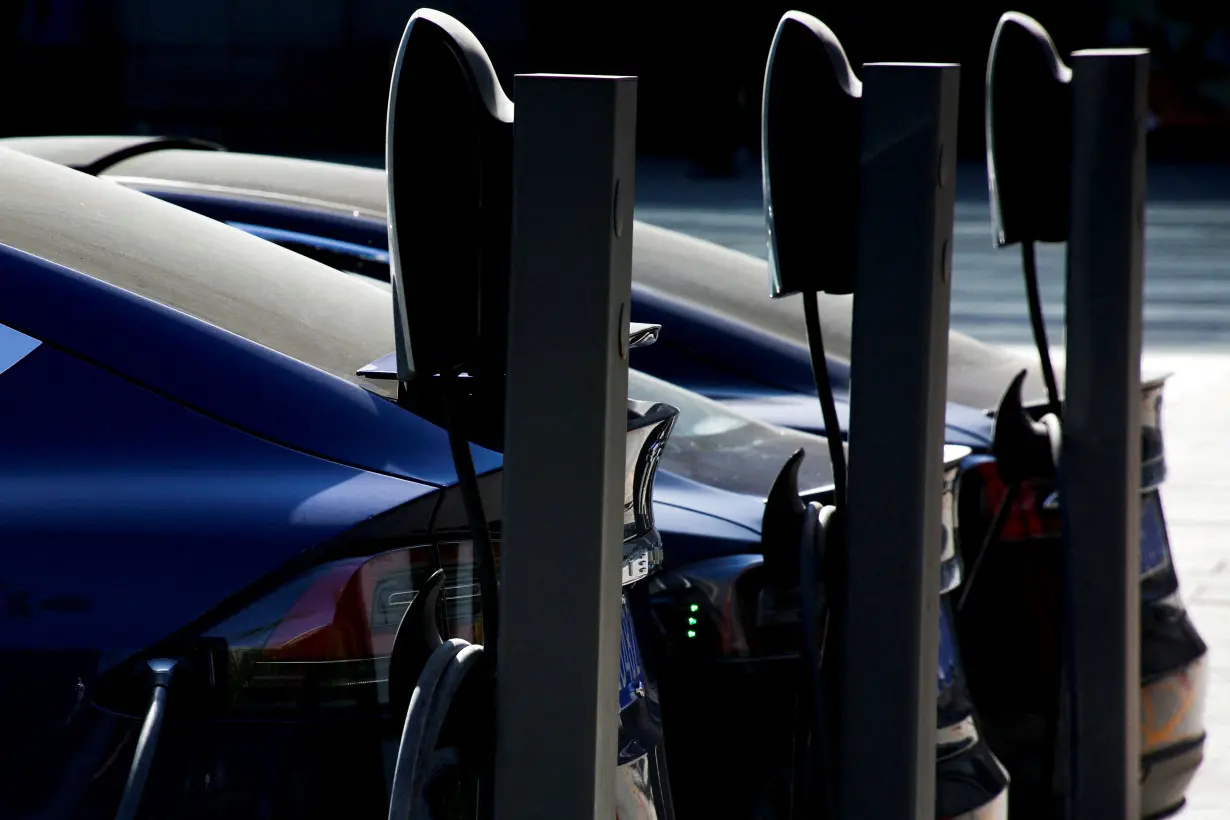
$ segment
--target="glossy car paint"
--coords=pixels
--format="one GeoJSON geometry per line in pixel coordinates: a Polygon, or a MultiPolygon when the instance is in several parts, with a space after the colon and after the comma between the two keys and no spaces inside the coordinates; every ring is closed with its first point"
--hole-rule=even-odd
{"type": "MultiPolygon", "coordinates": [[[[358,385],[353,373],[367,355],[337,328],[357,320],[364,335],[388,322],[386,300],[368,300],[375,311],[366,325],[361,315],[368,287],[323,266],[197,215],[50,164],[0,150],[6,193],[0,211],[0,275],[12,295],[0,307],[0,445],[5,465],[0,531],[5,557],[0,574],[0,697],[13,706],[0,775],[0,816],[105,815],[114,810],[139,722],[144,691],[124,689],[130,658],[156,649],[191,652],[213,626],[342,548],[394,535],[402,539],[463,526],[444,432],[358,385]],[[333,374],[244,336],[284,347],[320,347],[317,361],[332,369],[332,350],[348,347],[355,360],[333,374]],[[219,322],[229,308],[250,326],[243,336],[139,294],[137,290],[193,307],[219,322]],[[260,277],[246,289],[262,292],[263,306],[247,317],[233,304],[235,276],[260,277]],[[337,300],[333,322],[310,316],[312,297],[337,300]],[[293,327],[309,327],[320,339],[278,335],[287,310],[293,327]],[[280,291],[279,275],[299,282],[291,299],[280,291]]],[[[221,721],[185,745],[168,738],[160,758],[169,761],[150,799],[170,816],[230,816],[248,800],[268,800],[297,817],[378,814],[386,760],[352,749],[351,758],[371,764],[363,810],[351,799],[346,748],[284,725],[260,728],[221,721]],[[235,785],[236,778],[289,778],[304,811],[292,810],[287,782],[235,785]],[[340,781],[317,775],[324,760],[346,768],[340,781]]],[[[499,455],[473,449],[490,509],[499,509],[499,455]]],[[[362,722],[329,730],[329,738],[362,741],[362,722]]],[[[624,778],[639,789],[641,769],[624,778]]]]}
{"type": "Polygon", "coordinates": [[[433,491],[427,484],[375,474],[314,457],[253,437],[46,344],[0,375],[0,450],[6,455],[1,506],[5,561],[0,577],[5,615],[0,620],[0,694],[13,708],[6,733],[7,764],[0,768],[0,814],[18,817],[75,797],[70,782],[78,735],[98,717],[88,699],[98,676],[131,654],[192,623],[223,600],[366,518],[433,491]]]}
{"type": "MultiPolygon", "coordinates": [[[[832,481],[823,452],[823,443],[814,439],[797,441],[785,430],[772,431],[767,425],[750,425],[754,433],[724,438],[719,449],[711,436],[705,436],[701,450],[722,451],[722,464],[710,464],[706,458],[689,460],[684,475],[663,474],[654,498],[667,531],[679,524],[679,532],[671,532],[668,561],[673,564],[725,552],[747,552],[759,539],[759,525],[763,510],[761,500],[785,458],[802,443],[815,454],[809,464],[812,487],[824,486],[832,481]],[[726,479],[731,451],[735,458],[758,459],[768,468],[754,471],[731,487],[726,479]],[[713,513],[709,520],[696,515],[699,510],[713,513]]],[[[240,222],[237,227],[316,257],[318,253],[349,253],[353,258],[380,262],[379,249],[373,248],[384,236],[370,235],[367,246],[353,244],[355,226],[373,222],[357,209],[352,215],[354,221],[344,220],[348,231],[342,239],[305,235],[294,229],[337,232],[338,222],[307,224],[300,197],[293,207],[284,201],[269,202],[270,197],[243,198],[239,209],[212,185],[208,193],[177,191],[175,185],[151,186],[143,184],[141,189],[216,218],[259,218],[282,227],[261,226],[240,222]]],[[[959,759],[951,757],[941,768],[941,780],[982,782],[981,789],[956,800],[963,806],[975,806],[1003,791],[1002,771],[982,746],[959,759]],[[968,767],[980,761],[982,777],[946,771],[955,763],[968,767]]],[[[772,354],[794,356],[799,379],[811,383],[805,352],[760,333],[758,340],[772,354]]],[[[651,392],[667,390],[684,405],[689,400],[667,384],[636,385],[651,392]]],[[[746,344],[731,347],[732,358],[738,360],[750,346],[746,344]]],[[[649,293],[650,310],[662,310],[662,300],[649,293]]],[[[719,323],[717,336],[724,338],[723,330],[731,330],[737,337],[739,328],[725,328],[719,323]]],[[[838,378],[849,371],[838,363],[833,369],[838,378]]],[[[680,441],[690,441],[686,435],[671,441],[678,451],[680,441]]],[[[750,427],[744,422],[735,423],[740,428],[750,427]]],[[[711,413],[704,421],[714,421],[711,413]]]]}
{"type": "MultiPolygon", "coordinates": [[[[712,537],[719,534],[714,529],[722,529],[721,525],[715,526],[715,522],[723,519],[715,516],[715,520],[703,521],[704,528],[703,539],[697,537],[696,532],[684,532],[677,540],[672,533],[672,553],[683,557],[685,553],[675,551],[676,539],[681,546],[689,541],[695,541],[698,549],[712,556],[723,543],[728,545],[732,551],[742,551],[748,549],[750,535],[752,543],[758,540],[758,528],[761,508],[758,502],[762,494],[754,492],[750,495],[742,496],[740,502],[732,505],[729,496],[723,498],[721,492],[715,493],[711,485],[697,482],[690,482],[680,478],[673,482],[668,479],[661,491],[656,494],[659,508],[668,511],[662,518],[665,529],[673,523],[672,519],[692,517],[688,530],[693,530],[702,520],[694,514],[699,510],[720,510],[725,513],[726,523],[735,526],[729,527],[716,540],[712,537]],[[672,489],[682,491],[681,498],[685,500],[683,505],[677,505],[669,503],[672,489]],[[739,521],[728,521],[732,509],[739,521]]],[[[799,359],[797,347],[779,343],[770,337],[755,339],[771,354],[792,356],[800,366],[798,376],[810,380],[810,372],[807,368],[805,350],[799,359]]],[[[271,214],[279,210],[294,211],[283,204],[262,203],[255,208],[261,212],[260,218],[269,220],[271,214]]],[[[209,210],[201,207],[202,201],[213,195],[200,196],[194,201],[185,200],[182,191],[177,197],[165,196],[169,199],[180,199],[179,203],[191,206],[195,205],[198,210],[209,210]]],[[[287,228],[280,228],[281,236],[269,236],[268,238],[290,243],[303,241],[303,237],[286,236],[287,228]]],[[[300,213],[296,218],[300,220],[297,224],[292,217],[283,219],[281,224],[307,228],[300,213]]],[[[990,784],[990,790],[982,796],[992,796],[1002,788],[1002,780],[990,784]]],[[[732,347],[732,358],[737,361],[739,357],[739,351],[746,351],[750,346],[745,344],[732,347]]],[[[717,335],[725,338],[733,334],[719,322],[716,329],[717,335]]],[[[663,299],[653,299],[651,294],[651,309],[661,310],[663,299]]],[[[318,246],[323,246],[332,251],[345,250],[334,246],[329,248],[326,242],[318,242],[318,246]]],[[[309,227],[313,230],[321,232],[323,226],[318,223],[309,227]]],[[[767,490],[768,483],[774,475],[769,474],[763,486],[763,490],[767,490]]],[[[763,441],[759,441],[755,450],[764,450],[763,441]]],[[[844,372],[841,367],[836,367],[836,371],[839,376],[844,372]]],[[[213,205],[220,208],[226,203],[213,202],[213,205]]],[[[217,217],[223,212],[215,211],[209,215],[217,217]]],[[[816,483],[827,483],[828,475],[816,483]]],[[[251,212],[238,214],[250,218],[251,212]]],[[[229,215],[233,218],[237,213],[232,209],[229,215]]],[[[357,213],[353,216],[358,220],[363,216],[357,213]]],[[[778,465],[782,459],[775,459],[774,466],[778,465]]],[[[373,254],[366,252],[365,256],[372,258],[373,254]]],[[[251,224],[244,226],[252,230],[251,224]]],[[[813,451],[817,449],[813,440],[813,451]]],[[[349,223],[353,229],[355,223],[349,223]]],[[[331,240],[335,242],[346,240],[331,240]]],[[[712,327],[709,332],[715,332],[712,327]]]]}
{"type": "MultiPolygon", "coordinates": [[[[634,321],[657,321],[672,327],[661,343],[635,354],[634,365],[643,371],[721,401],[765,422],[822,433],[798,310],[789,299],[771,303],[763,294],[763,262],[638,222],[634,255],[634,321]]],[[[383,225],[383,175],[381,171],[282,158],[215,156],[170,149],[120,162],[106,172],[117,182],[222,219],[241,221],[255,234],[302,249],[302,240],[285,235],[288,230],[382,250],[387,242],[383,225]]],[[[1190,626],[1150,638],[1148,623],[1187,621],[1179,601],[1163,607],[1145,595],[1142,683],[1148,696],[1152,680],[1164,680],[1164,689],[1189,692],[1187,718],[1201,727],[1197,736],[1160,746],[1146,738],[1143,764],[1146,813],[1167,811],[1181,796],[1201,759],[1204,643],[1190,626]]],[[[1025,384],[1026,400],[1040,400],[1042,383],[1034,363],[1001,353],[954,332],[950,342],[948,441],[986,451],[994,421],[986,410],[996,405],[1003,387],[1023,368],[1032,374],[1025,384]]],[[[838,399],[839,416],[844,419],[849,385],[848,346],[848,306],[839,297],[820,300],[832,381],[838,399]]],[[[1144,490],[1164,471],[1164,459],[1149,456],[1151,406],[1146,409],[1144,490]]],[[[65,150],[59,138],[25,141],[20,149],[45,154],[65,150]]]]}
{"type": "MultiPolygon", "coordinates": [[[[385,177],[382,170],[308,160],[217,152],[170,149],[129,156],[102,169],[102,176],[195,209],[207,209],[210,216],[387,248],[385,177]],[[336,232],[338,224],[347,226],[345,234],[336,232]],[[313,229],[307,220],[319,220],[313,229]]],[[[790,391],[811,389],[802,317],[795,299],[768,300],[764,289],[768,274],[763,261],[639,222],[634,237],[634,303],[651,291],[676,298],[694,307],[700,336],[693,337],[691,327],[679,327],[675,342],[694,359],[710,359],[719,370],[750,385],[790,391]],[[792,363],[781,362],[783,350],[792,351],[792,363]],[[699,346],[702,341],[719,345],[710,352],[699,346]]],[[[1036,375],[1026,383],[1026,399],[1043,397],[1035,364],[954,332],[950,334],[949,400],[974,408],[994,407],[1008,381],[1022,368],[1036,375]]],[[[0,145],[80,167],[95,164],[114,147],[129,147],[131,137],[41,137],[2,139],[0,145]]],[[[830,373],[837,384],[848,378],[849,332],[849,297],[822,298],[821,315],[830,352],[830,373]]],[[[663,376],[692,390],[693,383],[663,376]]],[[[659,344],[643,352],[666,349],[659,344]]]]}

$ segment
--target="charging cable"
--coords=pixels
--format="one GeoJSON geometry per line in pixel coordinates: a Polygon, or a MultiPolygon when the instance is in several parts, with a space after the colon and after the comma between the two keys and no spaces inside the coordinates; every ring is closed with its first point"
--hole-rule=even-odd
{"type": "Polygon", "coordinates": [[[825,564],[827,538],[836,508],[811,501],[807,508],[803,524],[800,547],[800,575],[802,638],[802,656],[807,668],[805,680],[811,696],[809,706],[812,740],[808,747],[814,751],[805,775],[816,778],[820,785],[818,817],[835,818],[833,778],[836,758],[831,748],[832,738],[826,717],[826,703],[821,671],[824,660],[824,646],[827,641],[829,616],[822,568],[825,564]]]}
{"type": "Polygon", "coordinates": [[[452,702],[463,681],[483,657],[484,646],[453,638],[439,646],[428,659],[411,696],[401,737],[394,772],[388,816],[390,820],[415,820],[428,816],[422,796],[433,755],[452,702]]]}
{"type": "Polygon", "coordinates": [[[177,662],[171,659],[154,659],[147,662],[154,678],[150,701],[145,720],[137,742],[134,758],[116,816],[116,820],[133,820],[139,807],[165,717],[169,685],[177,662]]]}

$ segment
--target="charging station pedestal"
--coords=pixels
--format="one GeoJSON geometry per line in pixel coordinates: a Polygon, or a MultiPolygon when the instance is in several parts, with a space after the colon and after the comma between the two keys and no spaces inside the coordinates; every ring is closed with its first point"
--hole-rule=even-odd
{"type": "Polygon", "coordinates": [[[518,75],[513,140],[513,223],[508,341],[503,535],[494,809],[497,820],[615,817],[614,784],[618,728],[618,694],[632,239],[635,178],[636,78],[556,75],[518,75]]]}
{"type": "Polygon", "coordinates": [[[888,820],[935,820],[936,706],[943,476],[959,72],[957,65],[880,63],[864,65],[858,260],[853,320],[852,359],[859,363],[851,383],[849,495],[845,627],[840,634],[837,817],[888,820]]]}
{"type": "Polygon", "coordinates": [[[1071,56],[1073,113],[1070,235],[1068,249],[1065,402],[1060,469],[1064,548],[1068,563],[1074,686],[1070,714],[1074,780],[1070,785],[1071,817],[1137,820],[1140,816],[1140,435],[1143,259],[1148,52],[1128,49],[1077,51],[1071,56]]]}

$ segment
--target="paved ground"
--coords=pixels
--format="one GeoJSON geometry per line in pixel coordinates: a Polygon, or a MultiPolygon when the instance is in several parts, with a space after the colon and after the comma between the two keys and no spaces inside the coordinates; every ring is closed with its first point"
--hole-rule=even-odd
{"type": "MultiPolygon", "coordinates": [[[[1163,495],[1183,593],[1198,627],[1211,647],[1212,689],[1208,712],[1209,742],[1206,763],[1194,787],[1184,820],[1230,819],[1230,614],[1230,469],[1230,381],[1230,169],[1151,169],[1146,247],[1145,366],[1175,372],[1165,395],[1165,428],[1170,476],[1163,495]]],[[[952,310],[953,327],[988,341],[1033,350],[1017,253],[992,249],[983,170],[975,166],[963,168],[959,176],[952,310]]],[[[758,176],[753,172],[736,181],[700,182],[687,179],[683,167],[665,162],[645,162],[638,173],[638,218],[764,257],[765,242],[758,176]]],[[[1047,248],[1038,255],[1051,339],[1062,344],[1063,275],[1060,251],[1047,248]]]]}
{"type": "Polygon", "coordinates": [[[1230,415],[1225,407],[1230,400],[1230,354],[1174,351],[1149,354],[1147,362],[1176,372],[1167,389],[1165,400],[1165,429],[1170,476],[1163,493],[1174,552],[1185,597],[1197,626],[1210,647],[1211,689],[1207,711],[1210,736],[1206,761],[1192,792],[1185,820],[1230,818],[1230,685],[1230,548],[1230,476],[1223,465],[1230,464],[1230,438],[1224,426],[1230,415]]]}

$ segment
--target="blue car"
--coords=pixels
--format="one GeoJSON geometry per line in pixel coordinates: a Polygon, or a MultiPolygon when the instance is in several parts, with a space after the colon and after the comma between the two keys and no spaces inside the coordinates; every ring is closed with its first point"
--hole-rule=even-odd
{"type": "MultiPolygon", "coordinates": [[[[1060,519],[1046,480],[1006,488],[992,455],[995,414],[1010,384],[1024,371],[1019,397],[1025,411],[1039,418],[1047,401],[1038,365],[952,331],[948,375],[947,441],[973,450],[964,463],[956,514],[960,556],[972,573],[953,611],[971,689],[980,709],[982,731],[1012,774],[1014,807],[1033,816],[1057,811],[1045,769],[1058,699],[1054,648],[1059,642],[1060,519]]],[[[764,261],[640,222],[635,225],[633,321],[660,322],[669,329],[658,343],[632,354],[636,371],[714,400],[739,417],[817,435],[824,432],[807,353],[802,312],[792,300],[768,300],[764,261]]],[[[370,281],[388,280],[384,174],[376,169],[287,158],[234,154],[210,145],[132,137],[49,137],[6,140],[11,147],[75,167],[225,222],[370,281]]],[[[1142,797],[1144,818],[1163,817],[1177,810],[1203,758],[1205,700],[1208,686],[1207,647],[1185,612],[1171,555],[1161,495],[1166,472],[1161,406],[1166,380],[1162,376],[1142,381],[1141,573],[1142,797]]],[[[844,426],[850,375],[850,298],[820,295],[821,324],[825,328],[828,369],[844,426]]],[[[781,453],[775,453],[758,476],[734,473],[720,460],[696,476],[700,483],[763,497],[781,453]]],[[[806,481],[820,487],[831,479],[819,440],[808,448],[806,481]]],[[[677,537],[673,552],[686,562],[704,556],[712,546],[677,537]]],[[[759,507],[742,518],[720,503],[712,512],[750,530],[757,528],[759,507]]]]}
{"type": "MultiPolygon", "coordinates": [[[[167,691],[167,723],[140,799],[144,817],[361,817],[386,813],[399,701],[392,668],[399,626],[440,569],[448,580],[441,594],[451,633],[482,640],[471,545],[445,431],[397,406],[373,371],[394,346],[387,286],[342,261],[388,264],[371,224],[384,224],[357,206],[322,205],[299,172],[299,191],[260,189],[257,169],[284,161],[177,148],[164,153],[248,163],[248,187],[167,179],[137,184],[91,175],[0,147],[0,275],[7,297],[0,301],[0,446],[7,478],[0,524],[5,559],[0,569],[0,695],[13,706],[0,769],[0,817],[111,817],[124,796],[154,683],[150,658],[179,659],[167,691]]],[[[759,602],[765,498],[793,453],[806,450],[799,478],[804,497],[823,499],[832,482],[822,438],[768,424],[644,372],[632,371],[630,411],[629,428],[673,424],[645,514],[666,547],[659,556],[630,538],[625,636],[647,656],[622,668],[621,817],[658,816],[663,798],[659,690],[680,742],[669,753],[679,815],[705,816],[710,798],[750,816],[773,816],[777,778],[787,769],[789,725],[762,719],[780,707],[771,679],[789,658],[787,609],[759,602]],[[760,698],[721,675],[761,667],[760,698]],[[718,792],[711,786],[726,766],[742,772],[718,792]],[[704,730],[723,735],[723,752],[715,755],[704,730]],[[688,693],[688,675],[712,681],[688,693]]],[[[1008,778],[980,736],[955,636],[951,600],[962,578],[950,513],[937,706],[941,727],[937,817],[1002,817],[1008,778]]],[[[471,447],[484,495],[497,508],[501,475],[499,454],[471,447]]],[[[968,447],[948,450],[946,509],[955,510],[957,477],[968,447]]],[[[96,163],[118,143],[85,139],[60,143],[100,151],[96,163]]],[[[154,158],[147,141],[125,141],[130,161],[154,158]]],[[[358,169],[319,166],[344,178],[358,169]]]]}
{"type": "MultiPolygon", "coordinates": [[[[0,696],[9,707],[0,772],[0,817],[361,817],[387,814],[389,751],[415,679],[416,637],[440,611],[451,635],[481,640],[482,604],[474,592],[473,546],[445,431],[405,411],[354,372],[393,344],[388,297],[340,272],[190,212],[41,160],[2,150],[0,172],[7,194],[0,233],[0,278],[8,295],[0,309],[0,452],[4,452],[0,586],[0,696]]],[[[648,501],[657,461],[649,456],[668,435],[678,411],[660,404],[630,403],[624,586],[626,597],[620,699],[623,730],[618,781],[621,812],[628,817],[657,792],[656,695],[652,673],[639,659],[632,602],[661,551],[648,501]]],[[[498,511],[502,477],[500,454],[472,447],[480,494],[498,511]]],[[[674,527],[694,516],[713,532],[745,534],[702,513],[680,508],[674,527]]]]}
{"type": "MultiPolygon", "coordinates": [[[[737,661],[766,654],[745,632],[751,614],[728,605],[758,572],[763,501],[783,464],[799,445],[805,448],[802,484],[821,498],[831,479],[822,441],[807,432],[821,432],[805,348],[780,332],[799,320],[763,298],[764,264],[695,240],[637,224],[633,320],[662,322],[668,329],[657,344],[634,353],[630,393],[681,408],[654,491],[654,511],[665,545],[663,573],[648,582],[657,643],[661,643],[664,700],[670,701],[670,685],[690,695],[667,707],[668,715],[683,714],[698,692],[723,691],[712,683],[737,661]],[[685,620],[693,605],[705,612],[693,630],[685,620]],[[679,588],[706,590],[700,600],[678,594],[679,588]]],[[[383,173],[362,168],[209,151],[209,146],[127,138],[10,140],[10,147],[44,156],[219,220],[352,274],[348,287],[361,302],[380,294],[387,271],[383,173]]],[[[999,816],[1007,780],[979,738],[952,632],[976,605],[981,582],[970,588],[961,611],[947,601],[940,693],[943,748],[937,816],[999,816]]],[[[123,289],[166,303],[279,351],[265,334],[279,332],[260,315],[268,299],[311,302],[307,294],[272,293],[260,253],[241,263],[255,245],[228,231],[208,233],[217,255],[248,276],[212,280],[202,273],[179,294],[161,294],[156,263],[124,280],[123,289]],[[237,316],[201,317],[195,301],[201,288],[219,295],[237,316]]],[[[113,265],[160,252],[170,269],[219,267],[205,246],[163,227],[184,219],[126,197],[97,215],[92,254],[118,257],[113,265]],[[177,259],[166,246],[181,241],[198,252],[177,259]],[[113,238],[104,227],[109,219],[126,228],[113,238]]],[[[990,419],[979,408],[999,401],[987,384],[1009,382],[1019,363],[997,351],[953,334],[953,370],[962,375],[950,381],[949,440],[986,454],[990,445],[990,419]]],[[[392,349],[341,333],[352,309],[331,304],[336,294],[294,321],[307,322],[313,337],[282,353],[332,373],[333,377],[379,392],[379,382],[354,378],[354,370],[392,349]],[[349,351],[344,365],[322,366],[329,345],[331,358],[349,351]],[[338,338],[314,330],[338,326],[338,338]]],[[[966,549],[979,512],[968,507],[995,503],[994,462],[957,447],[950,452],[952,544],[966,549]]],[[[90,263],[89,241],[65,242],[64,234],[81,226],[60,223],[58,209],[33,203],[30,236],[0,237],[2,242],[72,268],[90,263]],[[58,226],[44,237],[36,226],[58,226]]],[[[731,719],[713,726],[711,708],[702,703],[688,730],[675,734],[701,746],[732,742],[731,719]],[[716,738],[699,742],[706,713],[716,738]]],[[[837,357],[849,347],[849,317],[841,318],[842,302],[833,300],[826,322],[837,357]]],[[[320,427],[291,442],[272,418],[265,421],[279,430],[273,442],[332,462],[337,457],[314,449],[320,427]]],[[[206,416],[259,436],[272,435],[212,411],[214,389],[200,381],[206,416]]],[[[716,776],[712,766],[696,773],[670,745],[673,782],[716,776]]],[[[48,192],[68,191],[75,183],[100,193],[106,184],[75,175],[47,178],[48,192]]],[[[435,458],[435,470],[448,474],[448,451],[422,447],[435,458]]],[[[846,386],[850,369],[839,359],[829,365],[835,380],[846,386]]],[[[741,742],[750,750],[762,742],[750,721],[741,742]]],[[[421,466],[405,472],[409,478],[447,480],[421,466]]],[[[722,764],[745,773],[745,760],[731,753],[722,764]]],[[[1034,643],[1038,623],[1024,623],[1019,631],[1034,643]]],[[[683,814],[689,789],[676,789],[675,800],[683,814]]],[[[239,358],[218,377],[247,370],[239,358]]],[[[171,367],[164,379],[193,381],[171,367]]],[[[385,467],[356,463],[360,470],[385,473],[385,467]]],[[[260,404],[269,389],[244,397],[260,404]]],[[[1037,544],[1049,531],[1025,532],[1037,544]]],[[[950,569],[952,599],[960,573],[950,569]]],[[[971,632],[991,644],[1005,639],[971,632]]],[[[1001,542],[1022,541],[1009,529],[1001,542]]],[[[466,566],[458,553],[449,568],[466,566]]],[[[983,579],[995,563],[981,562],[983,579]]],[[[1020,705],[1006,696],[1004,710],[1020,705]]],[[[959,567],[953,552],[948,567],[959,567]]]]}

